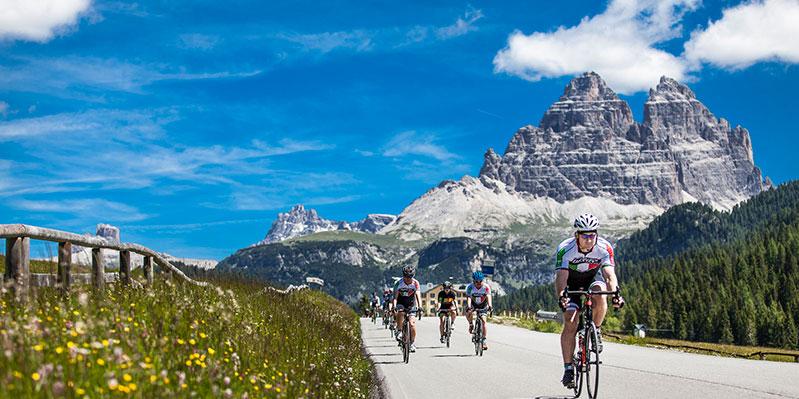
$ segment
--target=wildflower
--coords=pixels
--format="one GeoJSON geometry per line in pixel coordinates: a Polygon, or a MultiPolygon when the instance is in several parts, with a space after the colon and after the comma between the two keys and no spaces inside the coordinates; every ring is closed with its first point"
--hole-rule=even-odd
{"type": "Polygon", "coordinates": [[[33,349],[38,352],[41,352],[44,348],[43,342],[33,346],[33,349]]]}
{"type": "Polygon", "coordinates": [[[118,388],[119,386],[119,385],[118,381],[114,378],[113,378],[108,381],[108,386],[110,390],[114,390],[118,388]]]}
{"type": "Polygon", "coordinates": [[[157,376],[155,375],[150,375],[150,376],[149,380],[151,381],[149,382],[154,384],[157,380],[157,376]]]}
{"type": "Polygon", "coordinates": [[[194,340],[193,338],[189,340],[189,342],[191,345],[195,345],[196,343],[195,338],[194,340]]]}
{"type": "Polygon", "coordinates": [[[209,347],[207,350],[208,352],[208,354],[213,355],[215,354],[215,350],[214,349],[209,347]]]}
{"type": "Polygon", "coordinates": [[[201,332],[200,332],[199,336],[204,339],[208,336],[205,333],[201,332]]]}
{"type": "Polygon", "coordinates": [[[178,344],[182,345],[186,342],[182,339],[178,339],[177,342],[178,344]]]}
{"type": "Polygon", "coordinates": [[[41,377],[39,373],[38,372],[34,372],[33,374],[32,372],[31,378],[35,381],[39,381],[41,377]]]}
{"type": "Polygon", "coordinates": [[[76,388],[75,391],[76,395],[83,395],[87,392],[84,389],[80,388],[76,388]]]}
{"type": "Polygon", "coordinates": [[[128,384],[128,389],[131,391],[136,391],[137,389],[137,384],[133,383],[129,383],[131,384],[128,384]]]}
{"type": "Polygon", "coordinates": [[[128,382],[132,381],[132,376],[129,374],[125,373],[123,376],[123,380],[126,382],[128,382]]]}
{"type": "Polygon", "coordinates": [[[99,357],[96,361],[96,363],[100,366],[104,366],[105,364],[105,360],[100,358],[99,357]]]}
{"type": "Polygon", "coordinates": [[[19,379],[22,378],[23,374],[18,371],[15,370],[13,373],[13,375],[14,377],[19,379]]]}

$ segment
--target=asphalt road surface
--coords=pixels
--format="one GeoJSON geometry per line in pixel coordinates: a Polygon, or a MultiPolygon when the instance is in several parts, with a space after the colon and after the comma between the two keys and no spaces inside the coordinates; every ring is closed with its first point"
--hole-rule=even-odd
{"type": "MultiPolygon", "coordinates": [[[[362,334],[365,348],[376,365],[379,378],[383,378],[389,398],[572,398],[574,393],[560,384],[563,369],[559,345],[559,335],[536,332],[514,327],[488,324],[488,349],[482,357],[476,357],[468,332],[468,325],[464,317],[458,316],[450,348],[439,342],[437,317],[425,317],[418,326],[417,351],[411,354],[409,364],[402,363],[401,349],[380,323],[373,325],[369,319],[361,318],[362,334]]],[[[601,360],[599,398],[799,398],[799,363],[789,363],[718,357],[605,342],[601,360]]],[[[584,386],[581,397],[588,398],[584,386]]]]}

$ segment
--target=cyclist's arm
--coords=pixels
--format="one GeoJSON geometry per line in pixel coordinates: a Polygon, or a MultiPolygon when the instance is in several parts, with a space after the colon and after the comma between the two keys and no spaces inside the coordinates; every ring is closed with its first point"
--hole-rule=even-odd
{"type": "Polygon", "coordinates": [[[604,278],[607,283],[609,291],[615,291],[618,285],[617,278],[615,272],[615,267],[611,266],[606,266],[601,269],[604,278]]]}
{"type": "Polygon", "coordinates": [[[488,307],[492,309],[492,294],[489,288],[487,295],[487,303],[488,307]]]}
{"type": "Polygon", "coordinates": [[[559,299],[565,289],[566,289],[569,273],[568,269],[557,269],[556,272],[555,285],[556,295],[559,299]]]}

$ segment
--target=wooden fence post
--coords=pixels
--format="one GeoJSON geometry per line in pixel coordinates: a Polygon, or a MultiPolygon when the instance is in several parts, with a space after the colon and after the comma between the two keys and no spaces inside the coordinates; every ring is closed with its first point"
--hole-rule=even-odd
{"type": "Polygon", "coordinates": [[[93,286],[96,290],[101,291],[104,289],[105,281],[105,275],[102,252],[100,248],[92,248],[92,282],[93,286]]]}
{"type": "Polygon", "coordinates": [[[120,280],[123,286],[127,286],[131,284],[130,269],[130,251],[126,250],[121,250],[123,251],[119,251],[119,270],[120,280]]]}
{"type": "Polygon", "coordinates": [[[30,239],[27,237],[12,237],[6,239],[6,248],[5,271],[4,276],[6,282],[10,282],[10,285],[17,299],[26,299],[30,282],[30,239]]]}
{"type": "Polygon", "coordinates": [[[153,282],[153,266],[152,257],[148,256],[144,256],[143,263],[143,272],[148,286],[152,286],[153,282]]]}
{"type": "Polygon", "coordinates": [[[64,292],[68,292],[71,284],[71,272],[72,246],[71,242],[58,242],[58,267],[57,282],[58,284],[64,292]]]}

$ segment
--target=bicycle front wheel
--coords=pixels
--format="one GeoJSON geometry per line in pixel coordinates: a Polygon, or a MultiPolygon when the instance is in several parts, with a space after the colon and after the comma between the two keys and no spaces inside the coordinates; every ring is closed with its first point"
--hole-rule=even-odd
{"type": "Polygon", "coordinates": [[[599,374],[599,367],[601,363],[599,359],[598,344],[598,334],[594,323],[590,322],[586,329],[585,345],[586,361],[585,378],[586,388],[590,398],[593,399],[598,397],[599,374]]]}
{"type": "Polygon", "coordinates": [[[409,361],[410,347],[410,324],[407,320],[407,314],[406,318],[403,324],[403,360],[406,365],[409,361]]]}

